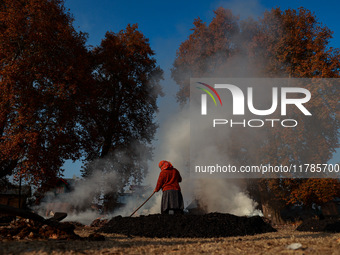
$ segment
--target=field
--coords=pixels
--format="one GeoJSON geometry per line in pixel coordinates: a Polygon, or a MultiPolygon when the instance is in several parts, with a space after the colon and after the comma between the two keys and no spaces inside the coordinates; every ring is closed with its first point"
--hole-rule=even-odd
{"type": "MultiPolygon", "coordinates": [[[[9,241],[5,240],[0,243],[0,254],[253,254],[340,254],[340,233],[306,232],[297,231],[295,225],[287,225],[283,226],[274,226],[279,231],[275,232],[244,236],[216,238],[149,238],[102,233],[105,237],[105,241],[55,240],[51,239],[47,240],[27,240],[9,241]],[[288,246],[297,242],[302,245],[299,249],[293,250],[288,248],[288,246]]],[[[80,226],[75,229],[75,233],[83,237],[87,237],[98,229],[97,227],[80,226]]]]}

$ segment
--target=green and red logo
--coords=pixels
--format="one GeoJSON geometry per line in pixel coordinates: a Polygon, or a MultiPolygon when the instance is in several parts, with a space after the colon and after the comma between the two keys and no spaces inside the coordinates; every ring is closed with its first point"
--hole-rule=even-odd
{"type": "MultiPolygon", "coordinates": [[[[206,108],[207,100],[207,96],[206,94],[202,94],[201,96],[202,104],[202,115],[206,115],[207,113],[207,106],[206,108]]],[[[197,82],[197,83],[202,85],[211,90],[217,97],[219,101],[221,106],[222,106],[222,101],[219,95],[215,89],[211,86],[205,83],[199,82],[197,82]]],[[[213,99],[215,106],[217,106],[217,103],[214,96],[213,95],[210,91],[204,88],[198,87],[197,88],[205,92],[213,99]]]]}

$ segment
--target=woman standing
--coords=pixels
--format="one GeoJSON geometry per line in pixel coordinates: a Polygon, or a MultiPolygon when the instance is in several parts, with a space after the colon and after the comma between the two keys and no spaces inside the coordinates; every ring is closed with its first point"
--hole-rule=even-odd
{"type": "Polygon", "coordinates": [[[170,162],[163,160],[158,164],[161,170],[154,192],[158,192],[161,188],[163,192],[161,206],[161,214],[168,214],[172,211],[176,214],[182,214],[184,207],[183,199],[181,191],[179,184],[182,180],[182,178],[178,170],[174,168],[170,162]]]}

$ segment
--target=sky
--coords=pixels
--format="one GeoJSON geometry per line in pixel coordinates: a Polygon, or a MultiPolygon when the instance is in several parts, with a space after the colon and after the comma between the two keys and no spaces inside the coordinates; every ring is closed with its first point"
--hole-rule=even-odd
{"type": "MultiPolygon", "coordinates": [[[[168,116],[174,113],[178,108],[175,97],[178,87],[170,77],[170,69],[176,56],[176,51],[181,43],[187,39],[190,34],[194,19],[199,17],[208,24],[214,16],[213,11],[221,6],[232,10],[235,15],[240,15],[241,20],[250,16],[261,16],[265,10],[269,10],[276,7],[280,7],[283,10],[290,8],[294,9],[302,7],[314,12],[319,22],[331,29],[334,33],[329,46],[336,48],[340,48],[340,23],[338,18],[340,6],[340,1],[334,0],[323,1],[305,0],[234,0],[228,1],[194,0],[178,0],[166,1],[146,0],[142,1],[138,0],[123,1],[111,0],[65,0],[65,6],[75,18],[74,27],[79,31],[88,33],[88,45],[94,46],[98,46],[104,37],[107,31],[118,32],[126,28],[128,24],[138,24],[140,30],[150,41],[151,48],[155,51],[155,57],[158,64],[164,71],[165,75],[165,79],[162,83],[163,89],[165,96],[159,100],[160,115],[156,117],[160,123],[168,116]]],[[[73,175],[80,176],[80,166],[79,162],[74,163],[68,162],[64,165],[65,171],[64,176],[70,179],[73,175]]],[[[340,153],[338,153],[335,160],[339,163],[340,157],[340,153]]]]}

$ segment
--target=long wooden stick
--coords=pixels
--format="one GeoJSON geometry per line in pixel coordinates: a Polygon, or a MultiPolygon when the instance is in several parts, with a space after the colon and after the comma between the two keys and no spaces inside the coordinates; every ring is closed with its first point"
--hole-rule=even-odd
{"type": "Polygon", "coordinates": [[[137,208],[130,216],[130,217],[134,215],[148,200],[154,195],[155,191],[146,199],[146,201],[137,208]]]}

